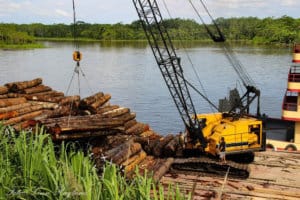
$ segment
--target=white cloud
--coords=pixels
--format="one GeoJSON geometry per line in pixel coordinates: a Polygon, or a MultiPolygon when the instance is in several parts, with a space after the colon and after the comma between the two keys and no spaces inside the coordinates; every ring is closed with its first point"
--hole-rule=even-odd
{"type": "Polygon", "coordinates": [[[71,15],[67,12],[63,10],[59,9],[55,9],[55,12],[60,15],[66,17],[70,17],[71,15]]]}
{"type": "Polygon", "coordinates": [[[291,0],[285,0],[280,2],[281,4],[281,5],[285,6],[289,6],[294,7],[292,6],[297,6],[297,3],[299,6],[299,1],[291,0]]]}
{"type": "MultiPolygon", "coordinates": [[[[0,0],[0,22],[31,23],[31,22],[54,23],[72,23],[72,0],[60,0],[56,1],[50,0],[0,0]]],[[[253,16],[261,18],[272,16],[279,17],[286,15],[299,18],[298,9],[300,6],[300,0],[217,0],[203,0],[214,18],[223,17],[227,18],[230,17],[253,16]]],[[[107,1],[91,0],[79,1],[81,0],[76,0],[75,3],[77,19],[87,22],[94,23],[115,23],[119,22],[128,23],[138,19],[138,18],[133,5],[132,0],[111,0],[107,1]]],[[[198,20],[197,16],[190,5],[188,0],[164,0],[166,3],[171,13],[172,17],[191,18],[198,20]]],[[[192,0],[195,5],[199,8],[199,11],[204,18],[207,19],[207,15],[201,5],[199,0],[192,0]]],[[[162,0],[157,0],[164,17],[165,18],[169,18],[162,0]]]]}

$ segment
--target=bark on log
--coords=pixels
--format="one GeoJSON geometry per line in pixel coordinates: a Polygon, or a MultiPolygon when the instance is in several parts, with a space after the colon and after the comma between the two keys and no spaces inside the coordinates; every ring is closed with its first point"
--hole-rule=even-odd
{"type": "Polygon", "coordinates": [[[3,123],[5,125],[9,125],[19,123],[19,122],[31,119],[33,119],[38,116],[42,114],[44,112],[41,110],[37,111],[36,111],[29,113],[13,118],[11,118],[3,123]]]}
{"type": "Polygon", "coordinates": [[[44,85],[40,85],[33,87],[24,89],[22,90],[17,91],[22,94],[31,94],[45,92],[53,90],[49,87],[44,85]]]}
{"type": "Polygon", "coordinates": [[[125,130],[126,130],[135,125],[136,123],[137,125],[137,121],[135,119],[131,119],[133,120],[130,120],[126,122],[125,122],[124,126],[125,130]]]}
{"type": "Polygon", "coordinates": [[[110,111],[108,111],[102,114],[102,115],[113,118],[119,116],[123,115],[130,112],[129,108],[121,107],[110,111]]]}
{"type": "Polygon", "coordinates": [[[143,147],[147,154],[149,155],[153,155],[153,149],[156,147],[160,140],[160,138],[157,139],[153,140],[149,140],[149,141],[148,145],[147,145],[143,147]]]}
{"type": "Polygon", "coordinates": [[[85,108],[86,108],[92,104],[96,102],[95,101],[99,100],[100,98],[104,96],[103,92],[99,92],[91,96],[84,98],[80,101],[80,107],[85,108]]]}
{"type": "Polygon", "coordinates": [[[25,103],[27,100],[24,98],[10,98],[6,99],[0,99],[0,107],[6,107],[19,104],[25,103]]]}
{"type": "MultiPolygon", "coordinates": [[[[34,93],[34,96],[48,96],[55,97],[64,96],[64,93],[62,92],[60,92],[53,90],[49,91],[36,93],[34,93]]],[[[18,94],[21,95],[25,95],[23,94],[18,94]]],[[[27,96],[26,93],[25,96],[27,96]]]]}
{"type": "Polygon", "coordinates": [[[10,98],[8,94],[2,94],[1,96],[0,94],[0,99],[3,99],[10,98]]]}
{"type": "Polygon", "coordinates": [[[33,105],[42,105],[44,109],[55,109],[59,108],[58,104],[57,103],[45,102],[38,102],[32,101],[34,102],[29,102],[33,105]]]}
{"type": "Polygon", "coordinates": [[[138,135],[148,130],[149,130],[150,126],[149,128],[149,125],[137,122],[139,123],[136,124],[132,127],[126,130],[126,134],[134,135],[138,135]]]}
{"type": "Polygon", "coordinates": [[[131,163],[126,166],[125,167],[125,173],[127,174],[133,172],[139,163],[140,164],[147,156],[147,155],[142,149],[142,151],[133,157],[131,163]]]}
{"type": "Polygon", "coordinates": [[[8,92],[8,88],[5,86],[0,86],[0,95],[7,94],[8,92]]]}
{"type": "Polygon", "coordinates": [[[32,80],[27,81],[15,82],[5,84],[5,86],[7,86],[8,87],[10,91],[16,92],[20,90],[27,89],[25,88],[30,88],[38,85],[42,83],[42,79],[41,78],[37,78],[32,80]]]}
{"type": "Polygon", "coordinates": [[[158,134],[156,133],[152,130],[148,130],[140,134],[141,137],[147,137],[148,138],[152,136],[158,134]]]}
{"type": "Polygon", "coordinates": [[[105,95],[96,100],[95,102],[88,106],[90,111],[93,111],[91,112],[96,113],[98,108],[102,106],[111,99],[111,95],[109,94],[105,94],[105,95]]]}
{"type": "Polygon", "coordinates": [[[153,172],[149,169],[152,169],[156,163],[156,159],[152,156],[147,156],[139,165],[139,174],[144,175],[146,172],[149,175],[153,174],[151,173],[153,172]]]}
{"type": "Polygon", "coordinates": [[[55,103],[59,103],[60,101],[63,97],[61,96],[55,96],[57,97],[51,96],[45,96],[37,95],[39,96],[31,95],[24,95],[24,97],[28,100],[35,101],[50,102],[55,103]]]}
{"type": "Polygon", "coordinates": [[[26,102],[28,103],[23,103],[11,106],[0,108],[0,114],[5,113],[6,113],[17,110],[22,108],[29,107],[33,105],[32,103],[26,102]]]}
{"type": "Polygon", "coordinates": [[[103,119],[105,118],[99,119],[94,119],[88,118],[84,120],[83,118],[79,119],[73,118],[76,116],[72,116],[68,121],[61,121],[57,123],[49,124],[42,123],[46,126],[50,128],[56,125],[60,128],[56,128],[55,130],[56,134],[60,134],[63,132],[70,132],[89,131],[110,130],[110,129],[115,130],[122,132],[124,131],[123,122],[117,119],[103,119]]]}
{"type": "Polygon", "coordinates": [[[101,108],[97,109],[96,113],[99,114],[100,114],[116,109],[120,107],[117,105],[106,105],[108,106],[99,107],[101,108]]]}
{"type": "Polygon", "coordinates": [[[67,105],[67,104],[71,105],[73,103],[74,106],[77,107],[79,106],[80,96],[76,95],[74,96],[68,96],[61,99],[59,103],[61,105],[67,105]]]}
{"type": "Polygon", "coordinates": [[[121,145],[118,146],[105,152],[104,155],[107,159],[108,160],[110,160],[113,156],[119,152],[125,150],[123,149],[128,149],[131,144],[134,143],[133,139],[131,139],[127,141],[121,145]]]}
{"type": "Polygon", "coordinates": [[[140,144],[138,143],[133,143],[131,144],[130,144],[128,148],[126,148],[123,150],[119,152],[114,156],[111,158],[112,162],[118,165],[119,165],[132,156],[141,151],[141,149],[142,149],[140,144]]]}
{"type": "Polygon", "coordinates": [[[30,106],[18,109],[19,110],[9,111],[11,112],[1,113],[0,116],[0,120],[4,120],[15,117],[26,114],[27,113],[28,113],[44,109],[42,105],[32,105],[34,106],[30,106]]]}
{"type": "Polygon", "coordinates": [[[179,139],[177,135],[176,137],[175,137],[164,147],[164,151],[163,152],[164,156],[169,157],[174,157],[176,153],[176,151],[179,145],[179,139]]]}
{"type": "Polygon", "coordinates": [[[123,122],[125,126],[125,123],[132,120],[136,118],[136,114],[134,113],[127,113],[121,116],[118,116],[117,119],[119,119],[123,121],[123,122]]]}
{"type": "Polygon", "coordinates": [[[59,140],[69,140],[78,139],[87,138],[98,137],[111,135],[115,135],[120,131],[116,130],[105,130],[103,131],[84,132],[81,132],[69,134],[64,134],[54,135],[53,139],[58,141],[59,140]]]}
{"type": "Polygon", "coordinates": [[[7,94],[8,98],[16,98],[21,97],[23,96],[17,93],[9,93],[7,94]]]}
{"type": "Polygon", "coordinates": [[[154,180],[158,182],[164,174],[168,171],[169,171],[170,168],[174,161],[174,158],[168,158],[158,169],[154,171],[153,178],[154,180]]]}
{"type": "Polygon", "coordinates": [[[153,155],[159,157],[163,155],[163,149],[174,137],[174,136],[170,134],[160,139],[159,143],[154,147],[152,151],[153,151],[153,155]]]}

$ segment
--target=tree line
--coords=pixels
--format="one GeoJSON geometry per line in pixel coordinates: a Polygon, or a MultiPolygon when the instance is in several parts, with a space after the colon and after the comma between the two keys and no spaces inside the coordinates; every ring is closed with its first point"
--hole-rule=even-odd
{"type": "MultiPolygon", "coordinates": [[[[130,24],[124,24],[120,23],[112,24],[92,24],[78,21],[74,27],[73,24],[56,24],[48,25],[39,23],[27,24],[10,24],[0,23],[0,43],[11,44],[33,43],[37,38],[52,38],[69,39],[74,37],[74,32],[76,37],[82,39],[105,40],[146,40],[140,21],[135,21],[130,24]]],[[[279,18],[270,17],[262,19],[255,17],[227,18],[219,18],[215,20],[225,36],[230,41],[246,41],[258,44],[264,44],[281,43],[286,44],[295,43],[300,41],[300,19],[296,19],[288,16],[283,16],[279,18]]],[[[200,24],[193,20],[189,19],[177,19],[168,19],[163,22],[167,28],[172,39],[177,40],[210,40],[209,36],[203,24],[200,24]]],[[[208,28],[213,25],[208,24],[208,28]]]]}

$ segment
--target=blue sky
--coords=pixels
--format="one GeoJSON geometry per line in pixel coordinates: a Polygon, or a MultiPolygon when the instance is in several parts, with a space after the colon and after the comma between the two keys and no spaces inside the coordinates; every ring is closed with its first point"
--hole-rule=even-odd
{"type": "MultiPolygon", "coordinates": [[[[0,0],[0,23],[31,23],[36,22],[48,24],[59,23],[64,23],[68,24],[72,23],[72,0],[0,0]]],[[[206,4],[214,18],[221,17],[229,18],[227,17],[255,16],[260,18],[269,17],[279,17],[286,15],[296,18],[300,18],[300,0],[203,0],[206,4]]],[[[130,23],[138,18],[131,0],[75,0],[76,6],[76,11],[77,19],[89,23],[130,23]]],[[[198,20],[187,0],[164,0],[166,3],[171,13],[172,17],[191,18],[198,20]]],[[[159,2],[161,10],[165,19],[167,16],[163,4],[163,0],[156,0],[159,2]]],[[[199,0],[192,0],[196,5],[200,5],[199,0]]],[[[198,10],[203,13],[203,8],[198,10]]],[[[205,14],[202,15],[205,19],[205,14]]]]}

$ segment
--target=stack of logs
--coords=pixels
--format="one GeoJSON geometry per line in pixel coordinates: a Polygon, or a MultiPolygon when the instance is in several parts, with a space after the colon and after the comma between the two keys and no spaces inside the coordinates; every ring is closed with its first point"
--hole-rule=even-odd
{"type": "Polygon", "coordinates": [[[140,142],[140,138],[136,137],[130,139],[126,142],[114,148],[109,150],[104,153],[104,157],[101,159],[112,162],[118,165],[123,169],[126,176],[130,178],[136,175],[136,170],[138,170],[139,174],[143,175],[146,173],[150,176],[156,181],[159,181],[162,176],[168,171],[175,159],[171,157],[167,158],[156,158],[152,155],[148,155],[144,150],[143,146],[140,142]]]}
{"type": "Polygon", "coordinates": [[[135,113],[131,113],[129,109],[115,105],[110,105],[109,102],[111,95],[100,92],[81,100],[79,96],[65,96],[63,92],[59,92],[54,90],[48,86],[43,85],[41,77],[28,81],[16,82],[8,83],[0,87],[0,120],[2,120],[4,125],[10,125],[18,130],[26,128],[37,122],[41,123],[47,127],[49,133],[52,133],[56,139],[63,139],[83,137],[89,137],[92,131],[96,134],[105,135],[116,133],[138,134],[150,128],[146,124],[140,123],[135,120],[135,113]],[[62,135],[64,133],[70,135],[62,135]]]}
{"type": "Polygon", "coordinates": [[[136,114],[131,112],[129,108],[122,107],[110,104],[111,95],[100,92],[80,100],[80,96],[65,96],[63,92],[59,92],[54,90],[48,86],[43,85],[41,77],[32,80],[19,82],[8,83],[0,87],[0,119],[4,125],[9,125],[18,130],[34,127],[38,124],[43,125],[52,136],[53,140],[57,140],[76,139],[94,137],[105,137],[108,142],[102,146],[95,144],[93,151],[96,157],[101,157],[105,155],[106,159],[111,161],[116,164],[122,166],[129,177],[133,175],[136,167],[138,166],[141,173],[148,171],[154,171],[154,179],[157,180],[168,170],[174,159],[164,157],[169,157],[174,156],[178,147],[178,138],[171,135],[162,137],[156,133],[147,125],[136,120],[136,114]],[[100,152],[94,149],[102,149],[100,152]],[[162,157],[156,160],[155,157],[162,157]]]}

